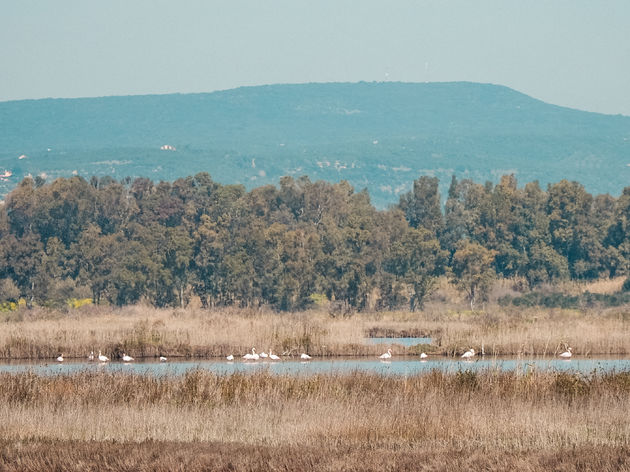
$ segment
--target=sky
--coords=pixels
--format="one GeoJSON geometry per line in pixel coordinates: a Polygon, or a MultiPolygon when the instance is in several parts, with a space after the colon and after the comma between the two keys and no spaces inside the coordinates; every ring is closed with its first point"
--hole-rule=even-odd
{"type": "Polygon", "coordinates": [[[167,0],[0,0],[0,101],[38,98],[205,92],[245,86],[280,83],[383,81],[467,81],[502,84],[547,102],[594,112],[630,115],[630,0],[355,0],[167,0]]]}

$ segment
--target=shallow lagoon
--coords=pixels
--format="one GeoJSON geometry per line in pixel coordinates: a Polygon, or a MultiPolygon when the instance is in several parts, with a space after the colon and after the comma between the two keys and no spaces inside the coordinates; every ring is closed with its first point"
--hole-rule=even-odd
{"type": "Polygon", "coordinates": [[[0,364],[0,372],[21,372],[30,371],[36,374],[49,375],[68,374],[80,371],[92,371],[125,372],[160,376],[167,375],[182,375],[191,370],[202,369],[222,375],[226,375],[238,372],[245,373],[265,371],[279,375],[308,375],[332,373],[364,372],[386,375],[412,375],[425,373],[435,370],[446,372],[492,370],[512,371],[517,370],[523,372],[534,369],[538,371],[559,371],[578,372],[584,374],[610,372],[630,372],[630,357],[594,357],[584,358],[576,357],[570,360],[543,358],[522,358],[480,357],[470,361],[440,356],[432,357],[422,361],[416,356],[401,356],[385,362],[375,358],[357,357],[315,358],[307,362],[289,358],[278,362],[265,361],[249,362],[238,360],[231,362],[219,359],[204,359],[188,360],[172,359],[164,364],[151,360],[144,360],[131,363],[113,362],[103,364],[95,362],[75,362],[68,360],[63,363],[49,362],[13,361],[0,364]]]}

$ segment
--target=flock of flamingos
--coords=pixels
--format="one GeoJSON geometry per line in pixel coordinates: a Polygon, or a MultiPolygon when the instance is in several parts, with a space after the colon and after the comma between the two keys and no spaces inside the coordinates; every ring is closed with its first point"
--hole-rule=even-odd
{"type": "MultiPolygon", "coordinates": [[[[252,348],[250,352],[241,357],[245,361],[256,361],[262,359],[269,359],[273,361],[279,361],[282,359],[277,355],[272,353],[270,348],[269,353],[261,352],[260,354],[256,353],[256,349],[252,348]]],[[[99,351],[98,356],[95,356],[93,350],[87,358],[90,361],[98,361],[104,363],[111,360],[99,351]]],[[[471,348],[459,357],[466,360],[472,359],[475,355],[475,350],[471,348]]],[[[568,346],[567,350],[559,354],[559,357],[566,359],[572,358],[572,348],[568,346]]],[[[377,358],[385,361],[392,358],[392,350],[389,349],[377,358]]],[[[134,361],[134,358],[123,352],[122,361],[126,363],[134,361]]],[[[313,358],[306,353],[302,353],[299,358],[303,361],[307,361],[313,358]]],[[[234,356],[230,354],[225,358],[229,363],[235,360],[234,356]]],[[[419,356],[421,360],[425,360],[429,357],[424,351],[419,356]]],[[[65,361],[62,353],[55,359],[59,362],[65,361]]],[[[160,362],[166,362],[167,358],[163,356],[159,357],[160,362]]]]}

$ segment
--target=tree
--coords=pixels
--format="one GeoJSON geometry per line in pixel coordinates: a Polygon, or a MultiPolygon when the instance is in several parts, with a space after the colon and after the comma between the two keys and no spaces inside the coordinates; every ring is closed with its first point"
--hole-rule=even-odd
{"type": "Polygon", "coordinates": [[[560,254],[567,258],[571,275],[576,278],[591,279],[599,276],[604,251],[594,223],[596,219],[592,213],[593,203],[593,196],[587,192],[580,183],[564,180],[548,187],[548,209],[552,247],[560,254]]]}
{"type": "Polygon", "coordinates": [[[213,221],[209,215],[205,214],[201,216],[201,221],[194,234],[194,272],[193,291],[200,297],[203,307],[206,308],[212,305],[217,301],[221,299],[221,286],[220,279],[222,255],[224,250],[224,241],[228,239],[225,228],[213,221]]]}
{"type": "Polygon", "coordinates": [[[0,301],[4,301],[17,302],[20,297],[20,292],[17,286],[11,278],[0,279],[0,301]]]}
{"type": "Polygon", "coordinates": [[[461,241],[458,245],[451,262],[452,276],[456,285],[467,294],[472,311],[477,300],[485,301],[487,297],[492,281],[496,275],[493,266],[495,255],[495,251],[489,250],[476,243],[468,241],[461,241]]]}
{"type": "Polygon", "coordinates": [[[286,232],[283,236],[280,243],[282,272],[279,278],[279,308],[285,310],[305,309],[313,302],[309,296],[316,292],[317,272],[314,267],[320,257],[321,251],[319,237],[314,231],[303,228],[286,232]]]}
{"type": "Polygon", "coordinates": [[[626,274],[630,273],[630,187],[626,187],[615,203],[614,210],[611,220],[611,224],[607,229],[605,239],[605,244],[609,249],[613,248],[615,255],[615,273],[626,274]]]}
{"type": "Polygon", "coordinates": [[[57,179],[49,185],[44,186],[36,190],[37,209],[33,216],[33,226],[44,245],[51,238],[56,237],[67,247],[77,240],[82,232],[94,221],[95,213],[95,207],[94,188],[81,177],[73,177],[69,179],[57,179]]]}
{"type": "Polygon", "coordinates": [[[36,198],[35,184],[32,178],[28,177],[21,181],[15,189],[7,196],[5,205],[8,225],[10,230],[16,237],[20,237],[24,234],[33,231],[33,218],[38,202],[36,198]]]}
{"type": "Polygon", "coordinates": [[[163,293],[158,283],[161,266],[152,257],[151,247],[147,247],[146,240],[128,239],[120,232],[112,235],[112,245],[110,249],[114,263],[109,278],[110,283],[107,293],[108,300],[118,306],[122,306],[135,303],[148,294],[152,294],[154,305],[156,300],[155,296],[163,293]]]}
{"type": "Polygon", "coordinates": [[[422,228],[409,228],[401,240],[394,242],[385,265],[388,271],[398,277],[404,282],[410,285],[412,289],[412,295],[410,299],[410,311],[423,308],[425,299],[431,292],[435,285],[436,277],[441,271],[446,252],[440,249],[439,243],[435,237],[429,230],[422,228]]]}
{"type": "Polygon", "coordinates": [[[313,182],[307,177],[283,178],[278,187],[268,185],[248,191],[241,185],[217,185],[208,174],[202,173],[169,183],[127,178],[117,183],[112,177],[58,179],[50,183],[26,178],[6,198],[6,203],[0,206],[0,279],[14,297],[16,288],[30,305],[64,299],[89,286],[96,304],[104,300],[120,305],[145,299],[157,306],[185,306],[192,290],[206,307],[217,304],[268,305],[281,310],[303,309],[310,304],[312,295],[324,293],[349,309],[392,308],[408,301],[412,311],[421,308],[437,277],[446,267],[455,283],[469,296],[471,307],[486,297],[493,275],[526,277],[530,285],[566,278],[592,278],[602,275],[627,275],[630,271],[630,186],[618,199],[607,195],[590,196],[579,183],[562,181],[543,191],[535,181],[519,189],[514,175],[503,176],[497,185],[452,179],[443,222],[441,215],[437,179],[423,176],[415,181],[412,191],[402,196],[399,205],[380,212],[372,206],[367,190],[356,192],[348,182],[313,182]]]}
{"type": "Polygon", "coordinates": [[[443,225],[443,221],[438,186],[439,180],[435,177],[422,176],[413,182],[413,190],[405,194],[400,197],[399,205],[405,214],[406,219],[413,228],[425,228],[437,236],[443,225]]]}
{"type": "Polygon", "coordinates": [[[116,239],[115,235],[102,236],[99,226],[94,225],[90,225],[82,234],[78,241],[73,245],[70,251],[74,267],[73,275],[76,280],[90,287],[92,294],[92,299],[95,304],[100,304],[102,297],[107,291],[112,281],[111,275],[116,262],[113,257],[113,249],[116,243],[116,239]]]}
{"type": "Polygon", "coordinates": [[[467,179],[458,182],[454,175],[449,192],[449,197],[445,205],[445,224],[440,239],[442,247],[454,253],[458,241],[465,239],[479,240],[477,239],[487,240],[488,238],[483,238],[478,234],[480,229],[484,229],[480,224],[479,217],[479,213],[482,207],[483,200],[486,198],[484,187],[467,179]]]}
{"type": "Polygon", "coordinates": [[[161,254],[162,258],[161,263],[168,273],[177,293],[178,303],[180,308],[184,308],[187,300],[186,293],[188,286],[191,262],[193,254],[193,242],[187,231],[181,227],[169,228],[162,231],[161,237],[157,245],[158,254],[161,254]]]}
{"type": "Polygon", "coordinates": [[[37,299],[42,299],[49,281],[45,269],[47,257],[43,244],[34,233],[28,233],[19,239],[11,235],[2,239],[0,250],[2,258],[0,269],[4,276],[11,277],[19,289],[21,295],[25,297],[29,308],[33,307],[33,302],[37,299]]]}

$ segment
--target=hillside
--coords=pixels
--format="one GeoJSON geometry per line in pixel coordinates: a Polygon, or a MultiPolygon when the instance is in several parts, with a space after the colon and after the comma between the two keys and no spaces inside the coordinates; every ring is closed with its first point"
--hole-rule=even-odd
{"type": "Polygon", "coordinates": [[[590,192],[618,194],[630,181],[630,117],[602,115],[550,105],[502,86],[471,83],[421,83],[343,83],[257,86],[204,94],[29,100],[0,103],[0,174],[7,170],[13,174],[0,180],[0,194],[6,194],[23,176],[45,174],[49,179],[74,173],[81,175],[143,176],[167,180],[207,170],[219,183],[244,183],[248,188],[278,181],[281,175],[309,175],[311,179],[348,180],[358,189],[367,187],[377,207],[396,201],[400,193],[409,189],[413,180],[423,173],[438,176],[444,189],[453,173],[478,180],[496,180],[502,173],[515,173],[521,182],[539,179],[543,184],[565,178],[582,182],[590,192]],[[176,150],[160,150],[163,145],[173,146],[176,150]]]}

